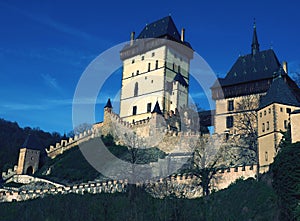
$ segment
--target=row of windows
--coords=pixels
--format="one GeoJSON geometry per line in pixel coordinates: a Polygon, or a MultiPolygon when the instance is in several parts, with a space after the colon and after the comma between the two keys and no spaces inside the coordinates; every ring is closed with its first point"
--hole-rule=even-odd
{"type": "MultiPolygon", "coordinates": [[[[142,62],[145,58],[145,57],[144,54],[141,58],[142,62]]],[[[151,56],[154,57],[155,56],[155,52],[152,52],[151,56]]],[[[131,61],[132,64],[135,63],[135,59],[132,59],[132,63],[131,61]]]]}
{"type": "MultiPolygon", "coordinates": [[[[265,111],[263,112],[264,113],[260,112],[260,117],[262,117],[262,114],[264,114],[265,117],[267,113],[267,110],[263,110],[265,111]]],[[[286,108],[286,113],[291,113],[291,108],[286,108]]],[[[268,108],[268,113],[271,114],[271,108],[268,108]]],[[[280,112],[283,112],[283,108],[281,106],[280,108],[280,112]]]]}
{"type": "MultiPolygon", "coordinates": [[[[147,113],[150,113],[151,111],[152,103],[147,103],[147,113]]],[[[133,106],[132,113],[132,115],[136,115],[137,113],[137,106],[133,106]]]]}
{"type": "Polygon", "coordinates": [[[262,132],[265,132],[266,129],[268,131],[270,128],[270,124],[268,120],[265,125],[265,123],[262,123],[262,132]]]}
{"type": "MultiPolygon", "coordinates": [[[[151,64],[149,61],[148,66],[148,72],[152,71],[151,70],[151,64]]],[[[155,70],[158,69],[158,60],[156,60],[155,65],[155,70]]],[[[140,73],[138,69],[136,72],[136,75],[139,75],[140,73]]],[[[132,72],[132,78],[134,76],[134,72],[132,72]]]]}

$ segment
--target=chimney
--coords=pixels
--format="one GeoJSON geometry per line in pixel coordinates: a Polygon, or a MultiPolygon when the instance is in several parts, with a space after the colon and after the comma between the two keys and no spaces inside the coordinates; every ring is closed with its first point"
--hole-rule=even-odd
{"type": "Polygon", "coordinates": [[[283,70],[286,72],[284,73],[288,73],[288,65],[286,61],[283,61],[282,64],[283,70]]]}
{"type": "Polygon", "coordinates": [[[181,41],[184,42],[185,40],[185,30],[186,29],[182,28],[181,33],[181,41]]]}
{"type": "Polygon", "coordinates": [[[130,46],[132,46],[134,41],[135,36],[135,32],[131,32],[130,41],[130,46]]]}

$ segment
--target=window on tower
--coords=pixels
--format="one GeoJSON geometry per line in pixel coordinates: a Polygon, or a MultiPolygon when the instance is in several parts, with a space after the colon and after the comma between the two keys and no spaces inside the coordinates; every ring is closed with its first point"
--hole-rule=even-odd
{"type": "Polygon", "coordinates": [[[156,63],[155,68],[158,69],[158,60],[156,60],[156,63]]]}
{"type": "Polygon", "coordinates": [[[134,97],[138,96],[138,83],[136,81],[134,89],[134,97]]]}
{"type": "Polygon", "coordinates": [[[178,73],[181,73],[181,68],[179,64],[178,69],[178,73]]]}
{"type": "Polygon", "coordinates": [[[150,72],[151,68],[151,63],[148,63],[148,72],[150,72]]]}
{"type": "Polygon", "coordinates": [[[228,128],[232,128],[233,126],[233,116],[227,116],[226,119],[226,127],[228,128]]]}
{"type": "Polygon", "coordinates": [[[151,103],[147,103],[147,113],[150,113],[151,111],[151,103]]]}
{"type": "Polygon", "coordinates": [[[136,115],[137,113],[137,106],[133,106],[133,108],[132,115],[136,115]]]}
{"type": "Polygon", "coordinates": [[[234,101],[233,100],[229,100],[228,103],[228,111],[233,111],[234,109],[234,101]]]}

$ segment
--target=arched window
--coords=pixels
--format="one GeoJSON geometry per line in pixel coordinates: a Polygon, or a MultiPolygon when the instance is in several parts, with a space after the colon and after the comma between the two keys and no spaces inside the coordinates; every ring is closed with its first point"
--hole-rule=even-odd
{"type": "Polygon", "coordinates": [[[136,81],[134,89],[134,97],[138,96],[138,83],[136,81]]]}

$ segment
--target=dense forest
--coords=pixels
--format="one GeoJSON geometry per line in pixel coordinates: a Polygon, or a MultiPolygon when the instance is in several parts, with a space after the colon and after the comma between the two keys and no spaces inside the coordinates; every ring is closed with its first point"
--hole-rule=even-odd
{"type": "Polygon", "coordinates": [[[7,121],[3,119],[0,119],[0,171],[7,171],[8,168],[11,168],[18,163],[18,159],[19,149],[22,147],[29,134],[34,141],[35,139],[36,147],[33,148],[41,150],[41,165],[45,159],[46,154],[44,149],[51,144],[55,143],[61,139],[61,135],[57,132],[51,133],[42,131],[38,128],[32,128],[28,127],[22,128],[15,122],[7,121]]]}

